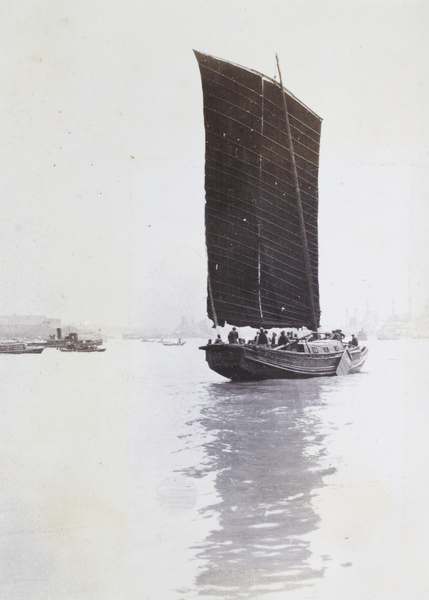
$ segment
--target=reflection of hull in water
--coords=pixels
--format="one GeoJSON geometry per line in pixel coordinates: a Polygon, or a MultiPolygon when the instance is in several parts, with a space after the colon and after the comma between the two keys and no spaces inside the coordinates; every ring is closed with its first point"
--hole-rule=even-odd
{"type": "Polygon", "coordinates": [[[324,441],[325,433],[321,423],[322,389],[328,389],[326,381],[315,379],[298,382],[267,381],[262,383],[226,384],[209,384],[200,419],[189,424],[200,435],[201,425],[206,432],[205,453],[200,470],[193,468],[183,473],[196,478],[216,476],[215,482],[216,502],[209,502],[201,511],[204,517],[216,516],[217,526],[212,526],[205,540],[197,546],[198,558],[203,564],[196,581],[198,597],[235,598],[255,598],[270,597],[275,582],[277,592],[272,597],[286,598],[295,589],[309,586],[324,574],[324,560],[311,549],[310,538],[319,525],[320,517],[316,510],[318,503],[313,500],[317,490],[325,485],[324,478],[333,474],[335,469],[327,459],[324,441]]]}
{"type": "MultiPolygon", "coordinates": [[[[291,379],[333,376],[337,374],[337,370],[344,353],[344,347],[338,345],[339,351],[325,353],[323,345],[317,344],[319,352],[308,354],[301,352],[274,349],[249,345],[227,344],[215,344],[201,347],[206,353],[206,360],[210,368],[221,375],[232,380],[237,381],[272,379],[291,379]]],[[[368,355],[367,347],[348,349],[351,360],[347,373],[356,373],[361,369],[368,355]]]]}

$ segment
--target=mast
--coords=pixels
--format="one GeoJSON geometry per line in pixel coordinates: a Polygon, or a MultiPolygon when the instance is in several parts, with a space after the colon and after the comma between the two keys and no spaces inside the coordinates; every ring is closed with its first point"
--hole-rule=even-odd
{"type": "Polygon", "coordinates": [[[258,227],[258,294],[259,308],[261,319],[262,323],[263,321],[263,311],[262,307],[261,286],[261,225],[259,222],[258,227]]]}
{"type": "Polygon", "coordinates": [[[318,321],[316,313],[313,290],[313,279],[305,224],[302,206],[301,194],[295,156],[292,137],[287,106],[286,95],[283,87],[282,78],[278,56],[276,53],[276,59],[283,101],[286,127],[291,159],[293,176],[296,193],[296,201],[298,212],[301,234],[302,244],[309,295],[310,306],[312,321],[312,328],[317,331],[318,325],[318,321]]]}

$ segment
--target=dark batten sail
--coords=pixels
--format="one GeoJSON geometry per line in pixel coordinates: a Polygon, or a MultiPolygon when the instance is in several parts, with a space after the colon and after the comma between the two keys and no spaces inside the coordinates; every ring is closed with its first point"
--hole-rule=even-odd
{"type": "Polygon", "coordinates": [[[206,209],[205,214],[208,261],[208,316],[222,325],[226,322],[239,326],[292,327],[306,326],[312,328],[319,326],[320,312],[318,277],[318,178],[321,119],[275,81],[246,68],[196,52],[202,79],[206,139],[205,166],[206,209]],[[307,241],[310,266],[306,263],[302,240],[296,186],[287,129],[283,94],[285,92],[307,241]]]}

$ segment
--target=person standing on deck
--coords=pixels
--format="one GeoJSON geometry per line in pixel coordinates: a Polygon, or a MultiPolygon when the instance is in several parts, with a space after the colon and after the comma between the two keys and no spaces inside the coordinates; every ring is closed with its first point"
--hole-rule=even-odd
{"type": "Polygon", "coordinates": [[[286,345],[288,342],[289,341],[287,335],[286,337],[285,331],[282,331],[280,335],[278,340],[278,344],[279,346],[286,345]]]}
{"type": "Polygon", "coordinates": [[[229,332],[228,336],[228,340],[229,344],[237,344],[238,342],[239,335],[235,327],[234,326],[230,332],[229,332]]]}
{"type": "Polygon", "coordinates": [[[263,328],[260,328],[260,329],[257,340],[257,344],[260,345],[268,345],[268,337],[265,332],[263,328]]]}

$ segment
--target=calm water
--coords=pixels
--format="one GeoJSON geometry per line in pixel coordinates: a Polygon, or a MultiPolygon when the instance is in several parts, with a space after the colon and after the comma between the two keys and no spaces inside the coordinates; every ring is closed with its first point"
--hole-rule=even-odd
{"type": "Polygon", "coordinates": [[[39,356],[1,356],[1,376],[0,598],[8,599],[98,600],[285,599],[343,600],[428,598],[429,582],[426,571],[429,489],[426,475],[429,456],[426,359],[428,340],[369,341],[371,355],[363,372],[353,376],[289,382],[230,383],[209,370],[196,340],[188,340],[184,347],[165,347],[157,343],[110,341],[107,353],[68,355],[50,349],[39,356]]]}

